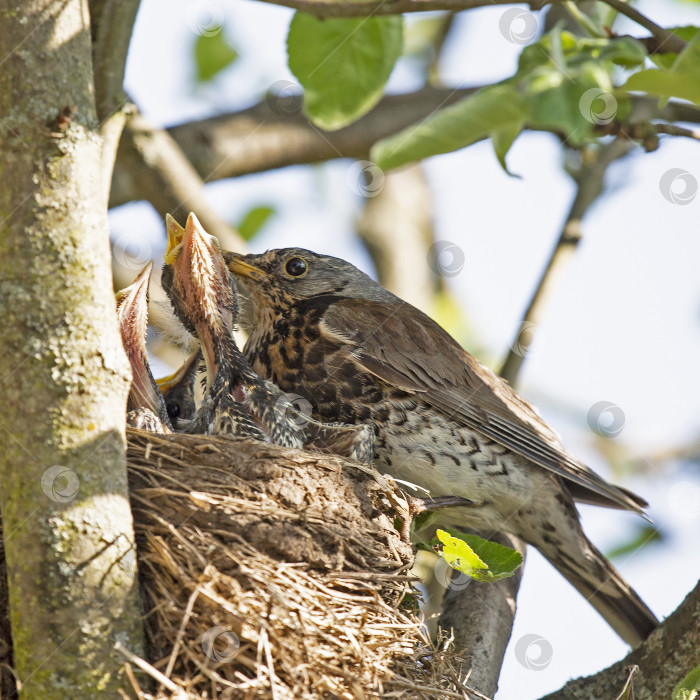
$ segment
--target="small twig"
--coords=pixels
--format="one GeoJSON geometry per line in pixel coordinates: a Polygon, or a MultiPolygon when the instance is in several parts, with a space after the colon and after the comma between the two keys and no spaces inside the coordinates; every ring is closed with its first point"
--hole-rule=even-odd
{"type": "Polygon", "coordinates": [[[650,31],[652,35],[658,39],[661,46],[674,53],[681,53],[687,46],[686,42],[677,35],[670,31],[658,25],[637,10],[628,3],[623,0],[601,0],[606,4],[618,12],[650,31]]]}
{"type": "Polygon", "coordinates": [[[182,694],[182,689],[173,682],[149,663],[126,648],[118,641],[114,644],[114,649],[123,655],[130,662],[142,670],[156,680],[172,693],[182,694]]]}
{"type": "Polygon", "coordinates": [[[658,134],[662,134],[685,137],[700,141],[700,130],[681,127],[671,124],[654,124],[654,129],[658,134]]]}
{"type": "Polygon", "coordinates": [[[500,375],[512,384],[516,384],[518,376],[534,337],[534,331],[540,321],[547,302],[550,298],[560,276],[572,257],[583,235],[581,223],[588,210],[602,192],[605,173],[611,163],[627,154],[634,146],[634,142],[623,138],[617,138],[602,148],[595,161],[590,165],[583,165],[575,177],[577,184],[577,192],[559,238],[521,321],[518,331],[500,371],[500,375]]]}
{"type": "Polygon", "coordinates": [[[192,615],[195,602],[199,595],[199,586],[191,594],[186,607],[176,638],[165,672],[165,676],[169,678],[170,677],[176,662],[177,657],[187,625],[192,615]]]}

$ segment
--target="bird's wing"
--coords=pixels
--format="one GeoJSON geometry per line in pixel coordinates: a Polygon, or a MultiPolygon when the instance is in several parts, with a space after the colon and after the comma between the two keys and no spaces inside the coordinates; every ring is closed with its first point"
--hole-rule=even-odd
{"type": "Polygon", "coordinates": [[[531,404],[519,395],[504,381],[466,352],[449,334],[430,318],[406,302],[395,307],[368,300],[347,299],[337,301],[330,305],[323,317],[322,331],[337,340],[342,337],[352,347],[351,356],[358,366],[390,384],[419,395],[429,404],[454,420],[485,435],[570,482],[572,494],[577,500],[640,512],[646,501],[607,482],[565,450],[556,434],[539,416],[531,404]]]}

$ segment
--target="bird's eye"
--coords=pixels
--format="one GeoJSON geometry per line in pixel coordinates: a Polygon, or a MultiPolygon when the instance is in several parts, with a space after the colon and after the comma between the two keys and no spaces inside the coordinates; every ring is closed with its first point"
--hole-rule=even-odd
{"type": "Polygon", "coordinates": [[[171,402],[166,405],[168,415],[171,419],[175,419],[179,417],[180,413],[180,405],[176,403],[171,402]]]}
{"type": "Polygon", "coordinates": [[[285,268],[287,274],[293,277],[298,277],[304,275],[307,271],[308,267],[306,262],[303,258],[297,257],[293,257],[286,261],[285,268]]]}

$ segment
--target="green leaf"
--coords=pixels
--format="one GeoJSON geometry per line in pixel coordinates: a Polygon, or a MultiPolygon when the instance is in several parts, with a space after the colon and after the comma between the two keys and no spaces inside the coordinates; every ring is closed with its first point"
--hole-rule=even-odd
{"type": "Polygon", "coordinates": [[[247,212],[237,227],[242,238],[246,241],[250,241],[259,231],[263,227],[270,217],[276,213],[276,209],[271,206],[263,205],[254,207],[247,212]]]}
{"type": "Polygon", "coordinates": [[[203,84],[213,79],[217,74],[230,65],[238,58],[238,53],[225,37],[223,30],[220,28],[199,36],[194,45],[194,55],[196,70],[196,81],[203,84]]]}
{"type": "Polygon", "coordinates": [[[434,155],[450,152],[467,146],[500,129],[522,123],[526,114],[522,97],[511,84],[501,84],[482,89],[465,99],[432,115],[421,122],[408,127],[400,132],[379,141],[372,147],[370,159],[383,169],[390,169],[434,155]]]}
{"type": "Polygon", "coordinates": [[[695,700],[700,693],[700,664],[689,672],[680,683],[675,686],[672,695],[672,700],[695,700]]]}
{"type": "Polygon", "coordinates": [[[469,545],[462,539],[451,535],[444,530],[438,529],[436,532],[437,539],[443,544],[441,555],[451,567],[468,575],[475,576],[479,571],[488,569],[488,565],[482,561],[469,545]]]}
{"type": "Polygon", "coordinates": [[[627,555],[654,542],[662,541],[664,537],[661,531],[651,524],[645,524],[640,526],[634,534],[632,538],[608,551],[606,554],[607,558],[612,559],[627,555]]]}
{"type": "Polygon", "coordinates": [[[646,92],[667,99],[671,97],[676,97],[688,100],[700,106],[700,33],[696,33],[688,45],[677,57],[669,69],[649,69],[633,74],[622,87],[624,90],[646,92]]]}
{"type": "Polygon", "coordinates": [[[519,552],[499,544],[481,538],[475,535],[462,533],[452,530],[438,530],[436,534],[438,539],[444,546],[441,554],[451,566],[479,581],[494,581],[512,576],[524,560],[519,552]]]}
{"type": "Polygon", "coordinates": [[[497,130],[492,133],[492,142],[496,156],[504,171],[509,175],[516,177],[521,177],[510,172],[505,161],[505,156],[510,149],[513,143],[524,127],[524,122],[509,124],[497,130]]]}
{"type": "Polygon", "coordinates": [[[389,16],[350,19],[332,19],[320,20],[298,11],[291,22],[287,39],[288,61],[290,69],[305,89],[304,110],[311,120],[323,129],[330,130],[339,129],[353,122],[371,109],[381,97],[384,87],[403,48],[403,17],[389,16]]]}

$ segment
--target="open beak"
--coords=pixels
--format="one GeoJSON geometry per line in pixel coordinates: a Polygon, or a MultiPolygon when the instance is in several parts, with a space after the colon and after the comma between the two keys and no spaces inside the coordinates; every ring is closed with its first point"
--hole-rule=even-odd
{"type": "Polygon", "coordinates": [[[262,282],[269,278],[269,274],[263,270],[246,262],[243,255],[233,252],[223,251],[224,260],[232,274],[258,282],[262,282]]]}
{"type": "Polygon", "coordinates": [[[179,225],[172,216],[168,213],[165,218],[167,235],[167,245],[165,255],[165,261],[169,266],[175,260],[181,248],[186,229],[179,225]]]}
{"type": "Polygon", "coordinates": [[[179,368],[172,374],[156,380],[157,385],[166,398],[169,392],[177,388],[182,381],[189,381],[192,371],[195,365],[199,366],[200,356],[199,348],[187,357],[179,368]]]}

